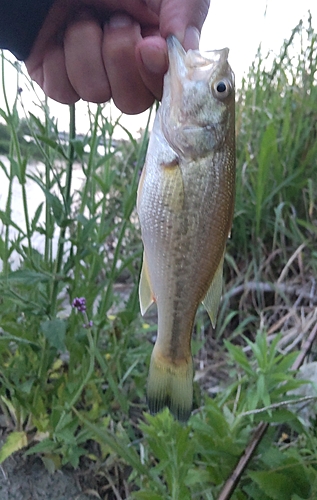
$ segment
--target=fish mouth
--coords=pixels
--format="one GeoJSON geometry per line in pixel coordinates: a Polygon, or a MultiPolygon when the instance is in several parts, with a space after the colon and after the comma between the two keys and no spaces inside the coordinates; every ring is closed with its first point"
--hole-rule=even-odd
{"type": "Polygon", "coordinates": [[[184,132],[188,133],[192,133],[204,131],[208,133],[216,135],[219,130],[221,126],[225,125],[226,121],[225,119],[222,120],[217,121],[219,122],[211,123],[199,123],[195,122],[187,125],[185,123],[182,127],[181,125],[181,130],[184,132]]]}
{"type": "Polygon", "coordinates": [[[215,123],[201,124],[197,124],[185,125],[181,127],[183,131],[200,131],[204,129],[208,132],[213,132],[224,122],[222,121],[215,123]]]}
{"type": "Polygon", "coordinates": [[[231,69],[227,61],[228,49],[211,51],[203,55],[197,50],[190,50],[186,52],[175,36],[169,36],[167,41],[169,56],[169,69],[165,76],[163,96],[160,111],[161,130],[170,147],[180,156],[192,157],[207,154],[212,150],[217,150],[222,147],[228,132],[228,112],[226,112],[227,104],[223,102],[228,93],[221,99],[216,93],[215,86],[220,81],[227,81],[229,86],[233,88],[231,69]]]}
{"type": "Polygon", "coordinates": [[[168,52],[171,71],[179,76],[183,75],[192,80],[210,80],[217,72],[221,71],[222,67],[228,64],[227,60],[229,52],[228,48],[218,50],[208,51],[202,53],[198,50],[193,50],[191,49],[186,52],[183,47],[175,36],[171,35],[167,39],[168,52]]]}

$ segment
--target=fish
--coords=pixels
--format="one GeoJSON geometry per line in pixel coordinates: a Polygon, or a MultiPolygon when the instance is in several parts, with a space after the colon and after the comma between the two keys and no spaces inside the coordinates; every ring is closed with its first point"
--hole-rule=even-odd
{"type": "Polygon", "coordinates": [[[157,112],[151,133],[144,166],[140,177],[137,195],[137,209],[144,249],[139,288],[140,311],[143,316],[154,301],[157,306],[158,321],[157,336],[151,357],[147,386],[147,401],[150,412],[154,415],[166,406],[179,421],[186,422],[191,414],[193,402],[193,383],[194,371],[191,350],[191,340],[197,309],[202,301],[215,327],[222,292],[223,266],[226,243],[231,230],[234,208],[235,180],[235,99],[234,74],[228,62],[228,48],[202,53],[198,50],[190,50],[186,52],[176,37],[170,35],[167,39],[169,67],[164,79],[162,100],[157,112]]]}

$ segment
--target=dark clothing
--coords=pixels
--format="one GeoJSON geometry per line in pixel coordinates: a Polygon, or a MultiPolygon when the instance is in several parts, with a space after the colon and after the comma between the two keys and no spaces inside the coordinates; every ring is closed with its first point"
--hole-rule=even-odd
{"type": "Polygon", "coordinates": [[[25,60],[29,55],[32,48],[33,44],[52,5],[55,0],[0,0],[0,48],[10,50],[19,60],[25,60]]]}

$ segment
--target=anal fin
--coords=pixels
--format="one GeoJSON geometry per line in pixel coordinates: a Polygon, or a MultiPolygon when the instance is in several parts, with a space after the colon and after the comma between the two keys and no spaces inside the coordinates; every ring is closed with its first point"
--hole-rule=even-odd
{"type": "Polygon", "coordinates": [[[223,270],[224,254],[220,261],[212,282],[209,288],[203,301],[202,302],[208,313],[212,324],[215,329],[216,323],[217,315],[221,299],[222,291],[223,274],[223,270]]]}
{"type": "Polygon", "coordinates": [[[142,316],[143,316],[154,301],[154,299],[150,282],[147,263],[145,253],[143,256],[143,261],[139,285],[139,296],[140,308],[142,316]]]}

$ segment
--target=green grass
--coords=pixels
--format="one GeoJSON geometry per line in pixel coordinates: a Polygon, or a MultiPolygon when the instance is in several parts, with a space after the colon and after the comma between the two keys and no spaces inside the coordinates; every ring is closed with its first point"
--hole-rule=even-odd
{"type": "Polygon", "coordinates": [[[316,183],[316,159],[317,146],[315,138],[316,106],[315,106],[317,91],[314,78],[316,59],[316,35],[309,24],[305,29],[301,23],[293,30],[292,35],[282,48],[279,55],[270,63],[259,51],[247,77],[243,80],[242,88],[238,90],[237,119],[237,169],[239,174],[237,178],[236,216],[234,224],[233,243],[242,242],[247,254],[250,255],[250,245],[255,246],[259,239],[268,248],[274,251],[282,236],[293,243],[312,234],[302,233],[286,227],[283,233],[281,225],[277,228],[278,218],[282,209],[284,224],[288,225],[290,216],[295,216],[295,225],[300,219],[312,222],[312,214],[309,209],[315,201],[312,197],[316,183]],[[299,55],[293,50],[293,42],[299,42],[302,35],[302,46],[299,55]]]}
{"type": "MultiPolygon", "coordinates": [[[[18,100],[11,106],[6,99],[1,111],[0,148],[8,160],[0,164],[9,186],[0,216],[0,407],[10,436],[0,451],[0,463],[17,450],[38,454],[51,472],[67,464],[83,467],[92,462],[97,478],[116,478],[116,496],[130,492],[131,498],[154,500],[216,499],[260,420],[273,423],[231,498],[238,500],[297,500],[317,497],[316,431],[305,426],[293,403],[286,407],[286,402],[297,397],[289,392],[303,385],[290,370],[301,346],[301,332],[308,332],[314,322],[316,302],[313,290],[317,267],[316,237],[317,145],[316,137],[317,99],[315,72],[317,65],[317,40],[309,20],[306,27],[299,23],[275,60],[259,51],[237,94],[237,184],[235,217],[225,263],[225,288],[216,331],[212,332],[204,310],[198,312],[193,346],[200,383],[195,382],[195,411],[186,427],[174,421],[167,411],[154,417],[146,414],[145,389],[154,328],[140,318],[137,289],[142,248],[135,209],[137,183],[146,152],[148,129],[138,141],[125,129],[126,140],[113,141],[113,135],[120,122],[109,121],[106,106],[90,112],[91,127],[82,141],[76,135],[76,109],[70,108],[69,145],[60,140],[56,121],[51,117],[47,103],[37,102],[44,119],[28,113],[22,118],[18,113],[18,100]],[[28,188],[34,182],[44,195],[34,214],[29,211],[28,188]],[[23,224],[13,219],[16,188],[20,194],[23,224]],[[75,297],[86,297],[86,312],[71,307],[75,297]],[[74,190],[75,172],[81,168],[83,184],[74,190]],[[43,253],[35,249],[34,237],[43,237],[43,253]],[[29,167],[34,158],[43,162],[41,171],[29,167]],[[119,290],[121,285],[128,291],[123,300],[119,290]],[[294,43],[301,43],[298,55],[294,50],[294,43]],[[13,266],[14,255],[19,257],[19,266],[13,266]],[[288,434],[289,444],[283,442],[282,435],[288,434]],[[25,142],[25,135],[33,137],[30,143],[25,142]],[[100,146],[104,147],[104,154],[97,153],[100,146]],[[206,395],[212,389],[213,399],[206,395]]],[[[2,57],[4,71],[7,63],[2,57]]]]}

